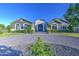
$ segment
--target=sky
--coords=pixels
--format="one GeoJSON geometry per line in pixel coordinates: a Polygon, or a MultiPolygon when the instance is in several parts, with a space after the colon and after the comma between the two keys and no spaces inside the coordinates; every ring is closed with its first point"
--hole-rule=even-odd
{"type": "Polygon", "coordinates": [[[5,4],[7,3],[3,3],[1,4],[0,2],[0,24],[9,25],[11,22],[17,20],[15,19],[23,18],[29,21],[33,22],[37,19],[41,19],[39,18],[46,20],[44,21],[48,22],[55,18],[65,18],[63,16],[69,7],[70,4],[64,3],[41,3],[43,4],[39,3],[9,3],[5,4]]]}

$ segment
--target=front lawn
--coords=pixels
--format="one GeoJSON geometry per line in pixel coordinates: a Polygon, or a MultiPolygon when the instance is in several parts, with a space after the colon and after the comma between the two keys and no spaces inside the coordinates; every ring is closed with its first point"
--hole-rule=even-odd
{"type": "Polygon", "coordinates": [[[60,33],[60,35],[68,36],[73,37],[79,37],[79,33],[60,33]]]}
{"type": "Polygon", "coordinates": [[[2,33],[4,34],[0,34],[0,37],[7,37],[19,35],[23,34],[25,33],[2,33]]]}
{"type": "MultiPolygon", "coordinates": [[[[79,37],[79,33],[52,33],[55,35],[60,35],[73,37],[79,37]]],[[[2,33],[4,34],[0,34],[0,37],[10,37],[18,35],[23,35],[25,33],[2,33]]]]}

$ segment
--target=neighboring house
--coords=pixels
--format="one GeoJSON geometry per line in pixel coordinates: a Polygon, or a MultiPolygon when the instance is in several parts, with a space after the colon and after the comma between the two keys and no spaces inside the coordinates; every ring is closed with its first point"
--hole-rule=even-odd
{"type": "Polygon", "coordinates": [[[29,25],[32,25],[32,22],[30,22],[22,18],[20,18],[15,21],[11,23],[12,31],[20,30],[24,30],[28,28],[29,25]]]}
{"type": "Polygon", "coordinates": [[[69,24],[66,20],[62,20],[62,19],[57,18],[55,19],[54,19],[50,22],[49,23],[51,26],[51,30],[54,30],[52,29],[57,30],[68,30],[68,26],[69,24]]]}
{"type": "MultiPolygon", "coordinates": [[[[32,30],[34,30],[36,32],[46,32],[48,30],[48,26],[46,21],[45,21],[42,19],[38,19],[33,23],[22,18],[20,18],[15,21],[11,23],[12,29],[12,31],[20,30],[24,30],[28,28],[29,25],[32,25],[32,30]]],[[[58,30],[62,30],[67,29],[68,25],[68,22],[64,20],[59,19],[56,19],[52,20],[52,21],[48,23],[49,24],[51,25],[51,31],[53,29],[58,30]]]]}

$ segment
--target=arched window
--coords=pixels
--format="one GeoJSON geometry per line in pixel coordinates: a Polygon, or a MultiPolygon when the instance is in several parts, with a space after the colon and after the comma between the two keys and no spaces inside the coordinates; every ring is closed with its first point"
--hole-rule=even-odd
{"type": "Polygon", "coordinates": [[[52,28],[55,30],[57,30],[57,24],[53,24],[52,28]]]}
{"type": "Polygon", "coordinates": [[[63,30],[66,30],[67,28],[67,26],[65,25],[63,25],[63,30]]]}
{"type": "Polygon", "coordinates": [[[16,24],[16,30],[19,30],[20,28],[20,24],[16,24]]]}
{"type": "Polygon", "coordinates": [[[26,29],[28,28],[28,25],[26,24],[24,24],[23,28],[26,29]]]}

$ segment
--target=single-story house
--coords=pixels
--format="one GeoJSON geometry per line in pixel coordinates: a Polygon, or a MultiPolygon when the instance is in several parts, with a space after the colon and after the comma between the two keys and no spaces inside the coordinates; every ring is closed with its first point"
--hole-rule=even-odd
{"type": "Polygon", "coordinates": [[[20,30],[24,30],[28,28],[29,25],[32,25],[32,30],[34,30],[36,32],[46,32],[44,31],[48,30],[48,25],[46,24],[50,24],[51,26],[51,31],[53,29],[58,30],[62,30],[67,29],[68,25],[68,22],[64,20],[58,19],[52,20],[52,21],[48,23],[44,20],[42,19],[38,19],[33,23],[22,18],[20,18],[11,23],[12,29],[12,31],[20,30]]]}
{"type": "Polygon", "coordinates": [[[58,19],[60,18],[56,18],[49,22],[50,26],[51,24],[51,30],[54,30],[52,29],[57,30],[68,30],[69,21],[68,23],[66,20],[58,19]]]}
{"type": "Polygon", "coordinates": [[[47,28],[46,23],[43,19],[39,19],[37,20],[33,23],[22,18],[20,18],[16,20],[11,23],[12,31],[20,30],[24,30],[28,28],[29,25],[32,25],[32,30],[36,31],[37,32],[45,32],[46,30],[46,26],[47,28]]]}
{"type": "Polygon", "coordinates": [[[27,29],[29,25],[32,25],[32,22],[30,22],[22,18],[18,18],[20,19],[17,19],[11,23],[12,31],[21,30],[27,29]]]}

